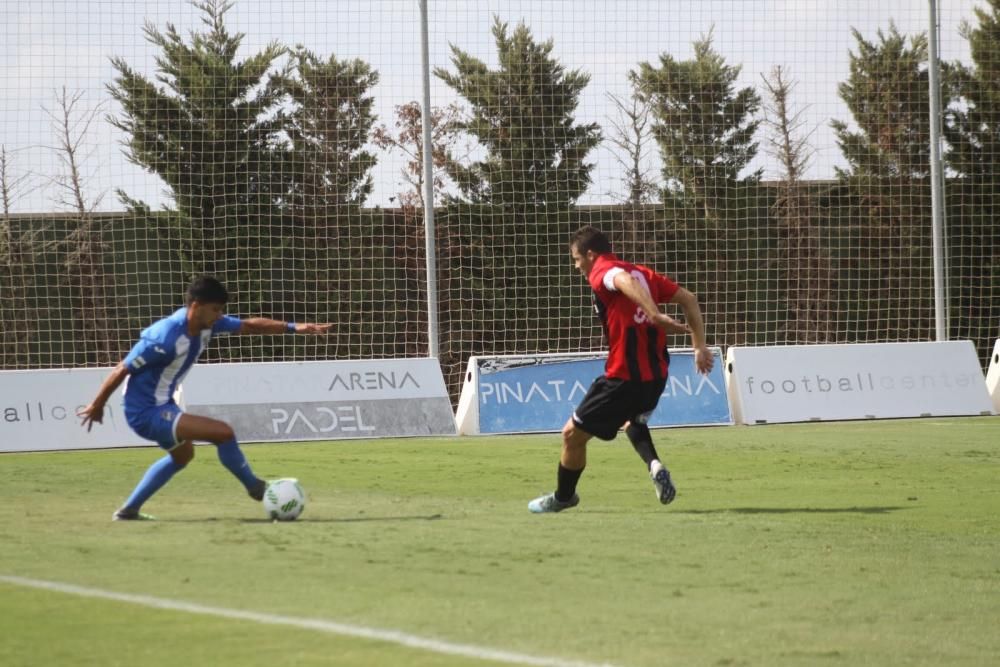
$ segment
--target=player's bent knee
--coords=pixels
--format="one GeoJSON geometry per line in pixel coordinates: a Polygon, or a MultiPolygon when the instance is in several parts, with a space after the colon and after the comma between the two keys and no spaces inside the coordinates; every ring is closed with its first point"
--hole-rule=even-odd
{"type": "Polygon", "coordinates": [[[563,442],[569,446],[570,445],[579,439],[581,432],[573,421],[569,420],[564,426],[562,430],[562,434],[563,442]]]}
{"type": "Polygon", "coordinates": [[[235,439],[235,433],[233,429],[230,425],[223,423],[219,434],[220,439],[219,444],[223,443],[228,442],[235,439]]]}
{"type": "Polygon", "coordinates": [[[585,448],[587,441],[591,438],[590,434],[580,429],[571,419],[564,427],[562,432],[564,448],[572,450],[581,450],[585,448]]]}
{"type": "Polygon", "coordinates": [[[193,459],[195,454],[193,444],[193,442],[189,440],[182,443],[177,447],[169,452],[175,464],[182,467],[186,466],[193,459]]]}
{"type": "Polygon", "coordinates": [[[218,446],[226,444],[235,440],[235,432],[231,426],[223,422],[216,422],[212,427],[212,432],[209,441],[218,446]]]}
{"type": "Polygon", "coordinates": [[[562,430],[561,434],[564,440],[571,438],[575,431],[575,425],[572,421],[568,421],[564,426],[562,430]]]}

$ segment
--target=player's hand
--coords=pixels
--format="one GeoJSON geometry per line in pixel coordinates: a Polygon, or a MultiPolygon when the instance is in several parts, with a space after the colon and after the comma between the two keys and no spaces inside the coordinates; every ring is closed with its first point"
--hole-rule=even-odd
{"type": "Polygon", "coordinates": [[[81,426],[85,426],[90,433],[93,423],[103,423],[104,405],[99,405],[91,402],[91,404],[78,410],[76,414],[82,419],[81,426]]]}
{"type": "Polygon", "coordinates": [[[691,331],[689,326],[665,314],[661,313],[654,319],[653,324],[668,334],[690,334],[691,331]]]}
{"type": "Polygon", "coordinates": [[[296,325],[296,333],[301,334],[324,334],[329,332],[333,325],[334,324],[328,324],[300,323],[296,325]]]}
{"type": "Polygon", "coordinates": [[[695,347],[695,365],[698,372],[706,375],[711,372],[711,371],[714,366],[714,356],[707,346],[695,347]]]}

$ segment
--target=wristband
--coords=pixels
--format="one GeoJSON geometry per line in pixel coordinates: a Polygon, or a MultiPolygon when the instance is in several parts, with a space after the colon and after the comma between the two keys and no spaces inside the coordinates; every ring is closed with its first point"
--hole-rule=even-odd
{"type": "Polygon", "coordinates": [[[291,334],[296,333],[296,323],[292,322],[288,322],[285,326],[285,332],[291,334]]]}

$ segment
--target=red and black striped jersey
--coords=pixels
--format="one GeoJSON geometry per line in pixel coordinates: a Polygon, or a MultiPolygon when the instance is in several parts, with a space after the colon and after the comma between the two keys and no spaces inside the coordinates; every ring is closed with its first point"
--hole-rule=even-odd
{"type": "Polygon", "coordinates": [[[667,378],[668,362],[665,332],[650,323],[644,311],[626,296],[614,287],[613,279],[616,274],[623,271],[632,274],[647,289],[656,304],[668,303],[680,287],[673,281],[649,268],[620,260],[612,253],[605,253],[596,259],[587,278],[593,290],[595,309],[602,323],[608,341],[609,351],[606,367],[606,377],[635,381],[661,380],[667,378]]]}

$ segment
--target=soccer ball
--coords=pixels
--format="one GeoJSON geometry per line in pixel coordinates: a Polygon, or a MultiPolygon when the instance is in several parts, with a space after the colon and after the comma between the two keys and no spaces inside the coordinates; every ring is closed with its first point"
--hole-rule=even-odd
{"type": "Polygon", "coordinates": [[[264,494],[263,505],[268,517],[273,520],[280,521],[291,521],[296,519],[303,511],[306,499],[304,491],[296,478],[284,478],[270,482],[264,494]]]}

